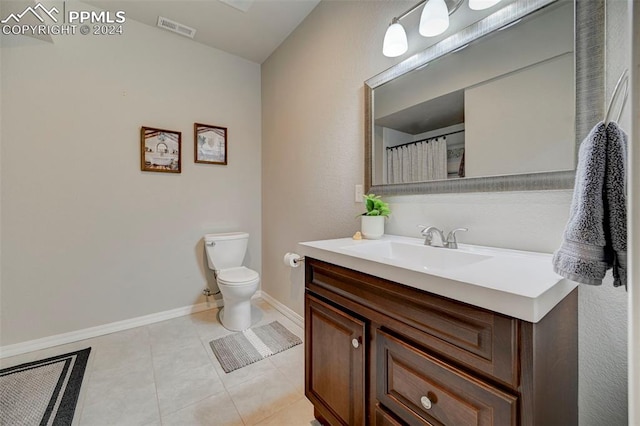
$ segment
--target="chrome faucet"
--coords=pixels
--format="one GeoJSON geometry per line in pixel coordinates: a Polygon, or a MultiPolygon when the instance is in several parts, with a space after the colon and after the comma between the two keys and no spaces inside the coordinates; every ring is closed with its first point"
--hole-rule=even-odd
{"type": "Polygon", "coordinates": [[[421,235],[425,237],[424,244],[429,246],[436,247],[440,247],[452,249],[457,249],[458,247],[456,236],[456,232],[461,231],[468,231],[468,228],[457,228],[448,233],[448,234],[445,240],[443,231],[434,226],[427,227],[422,225],[418,225],[419,228],[422,228],[421,235]]]}
{"type": "Polygon", "coordinates": [[[430,226],[428,227],[421,225],[418,227],[422,228],[421,233],[425,238],[424,245],[427,245],[435,247],[445,247],[445,238],[443,232],[435,226],[430,226]],[[433,240],[436,236],[435,241],[433,240]]]}

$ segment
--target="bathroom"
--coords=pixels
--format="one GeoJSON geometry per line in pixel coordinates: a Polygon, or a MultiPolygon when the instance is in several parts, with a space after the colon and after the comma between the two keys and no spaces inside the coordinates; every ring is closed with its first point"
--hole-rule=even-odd
{"type": "MultiPolygon", "coordinates": [[[[364,81],[428,47],[429,40],[410,34],[409,51],[396,59],[382,56],[382,39],[390,20],[417,2],[320,1],[272,54],[250,60],[129,19],[138,1],[122,7],[128,14],[123,37],[55,37],[54,42],[3,35],[0,58],[1,116],[1,347],[19,345],[115,324],[135,326],[160,313],[178,317],[207,302],[201,291],[214,281],[205,256],[204,234],[240,230],[250,234],[244,265],[260,273],[262,298],[294,317],[304,317],[304,269],[283,266],[282,254],[295,250],[299,242],[352,236],[359,228],[363,204],[354,202],[354,186],[364,184],[364,81]],[[182,131],[182,170],[180,174],[140,172],[139,127],[146,126],[182,131]],[[193,163],[193,122],[229,128],[227,166],[193,163]]],[[[550,253],[558,248],[571,204],[572,190],[524,191],[383,196],[393,211],[385,226],[388,234],[419,237],[418,223],[448,229],[463,226],[470,230],[458,238],[464,243],[550,253]]],[[[581,425],[622,425],[628,422],[627,292],[612,287],[609,276],[601,287],[579,287],[579,413],[581,425]]],[[[623,69],[630,68],[630,1],[606,0],[606,77],[601,95],[608,100],[623,69]]],[[[631,97],[620,124],[631,131],[631,97]]],[[[92,9],[90,3],[67,1],[67,9],[92,9]]]]}

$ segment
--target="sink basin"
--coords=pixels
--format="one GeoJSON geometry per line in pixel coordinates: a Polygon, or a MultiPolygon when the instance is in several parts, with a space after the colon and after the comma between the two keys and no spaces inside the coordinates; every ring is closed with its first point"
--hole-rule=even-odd
{"type": "Polygon", "coordinates": [[[534,323],[539,321],[560,301],[576,287],[577,283],[566,280],[553,272],[551,254],[538,253],[458,243],[458,249],[451,249],[425,246],[423,239],[402,236],[384,235],[380,240],[354,240],[350,237],[299,243],[298,248],[302,255],[442,296],[534,323]]]}
{"type": "Polygon", "coordinates": [[[341,247],[344,251],[360,257],[366,258],[370,260],[385,261],[390,261],[396,264],[413,269],[422,269],[430,271],[456,269],[492,258],[491,256],[480,254],[467,252],[457,249],[452,249],[440,248],[408,243],[391,241],[381,241],[381,242],[341,247]]]}

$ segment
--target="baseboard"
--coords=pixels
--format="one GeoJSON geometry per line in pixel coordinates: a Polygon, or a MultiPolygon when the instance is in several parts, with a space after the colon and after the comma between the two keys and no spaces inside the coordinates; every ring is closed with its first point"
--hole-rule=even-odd
{"type": "Polygon", "coordinates": [[[222,307],[222,300],[220,299],[209,303],[202,303],[138,317],[79,330],[24,342],[0,347],[0,358],[8,357],[69,343],[142,326],[199,312],[211,309],[222,307]]]}
{"type": "Polygon", "coordinates": [[[259,297],[261,297],[268,303],[297,325],[302,328],[304,328],[304,318],[288,307],[276,299],[271,296],[267,293],[263,291],[259,291],[259,297]]]}
{"type": "MultiPolygon", "coordinates": [[[[120,321],[75,331],[0,347],[0,359],[47,348],[61,345],[108,334],[175,318],[211,309],[222,307],[223,303],[222,299],[216,299],[209,303],[201,303],[120,321]]],[[[302,328],[304,328],[304,318],[265,292],[260,290],[251,298],[262,298],[285,316],[302,328]]]]}

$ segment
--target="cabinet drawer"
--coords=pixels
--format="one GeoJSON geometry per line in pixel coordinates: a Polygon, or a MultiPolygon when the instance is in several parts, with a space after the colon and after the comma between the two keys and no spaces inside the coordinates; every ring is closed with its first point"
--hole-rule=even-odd
{"type": "MultiPolygon", "coordinates": [[[[306,268],[306,288],[331,300],[337,295],[345,299],[338,302],[353,309],[346,302],[351,301],[362,307],[383,315],[378,321],[385,323],[390,318],[396,321],[392,328],[410,339],[447,358],[514,388],[519,385],[517,356],[518,352],[519,329],[517,320],[496,313],[408,287],[383,279],[308,258],[306,268]]],[[[368,311],[365,315],[375,320],[374,313],[368,311]]]]}
{"type": "Polygon", "coordinates": [[[376,330],[377,371],[376,396],[379,402],[410,424],[466,426],[472,425],[483,426],[495,426],[517,425],[517,398],[490,385],[436,358],[413,347],[405,342],[382,330],[376,330]]]}

